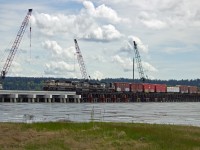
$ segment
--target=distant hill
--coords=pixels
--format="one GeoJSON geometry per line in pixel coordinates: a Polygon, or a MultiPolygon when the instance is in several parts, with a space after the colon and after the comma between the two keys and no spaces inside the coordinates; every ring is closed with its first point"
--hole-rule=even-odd
{"type": "MultiPolygon", "coordinates": [[[[6,90],[42,90],[43,85],[44,81],[49,80],[81,80],[79,79],[73,79],[55,78],[46,78],[24,77],[6,77],[3,82],[3,88],[6,90]]],[[[197,86],[200,87],[200,79],[196,79],[192,80],[151,80],[145,81],[149,83],[162,84],[167,84],[168,86],[183,85],[197,86]]],[[[132,79],[122,78],[108,78],[100,80],[100,82],[132,82],[132,79]]],[[[135,82],[139,83],[140,81],[141,80],[135,79],[134,83],[135,82]]],[[[99,80],[90,80],[93,82],[99,82],[99,80]]]]}

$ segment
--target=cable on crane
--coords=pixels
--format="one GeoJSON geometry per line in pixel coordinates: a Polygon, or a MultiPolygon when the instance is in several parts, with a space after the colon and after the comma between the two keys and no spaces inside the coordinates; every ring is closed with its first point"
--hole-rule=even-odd
{"type": "Polygon", "coordinates": [[[31,19],[31,13],[30,16],[30,23],[29,21],[30,29],[30,61],[31,59],[31,53],[32,41],[32,32],[31,19]]]}

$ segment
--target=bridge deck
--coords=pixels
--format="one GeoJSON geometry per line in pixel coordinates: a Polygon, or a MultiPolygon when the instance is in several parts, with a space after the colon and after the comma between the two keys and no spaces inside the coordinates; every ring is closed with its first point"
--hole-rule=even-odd
{"type": "Polygon", "coordinates": [[[55,102],[64,102],[62,103],[71,102],[80,102],[81,95],[77,95],[76,92],[68,91],[31,91],[13,90],[0,90],[0,102],[28,102],[32,103],[37,102],[44,102],[48,103],[55,102]]]}

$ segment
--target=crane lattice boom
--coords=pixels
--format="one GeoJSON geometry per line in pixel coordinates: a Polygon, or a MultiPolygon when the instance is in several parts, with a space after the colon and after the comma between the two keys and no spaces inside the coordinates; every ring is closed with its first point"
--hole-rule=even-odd
{"type": "Polygon", "coordinates": [[[25,31],[27,26],[30,19],[31,13],[32,13],[32,9],[29,9],[27,14],[25,18],[22,23],[17,35],[11,49],[10,48],[10,52],[7,58],[6,63],[5,63],[1,72],[1,78],[4,79],[6,75],[7,74],[9,69],[11,65],[13,60],[18,48],[20,43],[25,31]]]}
{"type": "Polygon", "coordinates": [[[83,57],[80,50],[78,43],[76,39],[74,39],[76,51],[78,61],[80,68],[81,73],[83,78],[86,80],[88,80],[88,77],[86,69],[84,62],[83,57]]]}
{"type": "Polygon", "coordinates": [[[136,60],[139,73],[140,79],[144,82],[145,81],[145,77],[144,72],[141,61],[141,58],[138,50],[137,45],[135,41],[133,41],[134,45],[134,49],[135,55],[136,60]]]}

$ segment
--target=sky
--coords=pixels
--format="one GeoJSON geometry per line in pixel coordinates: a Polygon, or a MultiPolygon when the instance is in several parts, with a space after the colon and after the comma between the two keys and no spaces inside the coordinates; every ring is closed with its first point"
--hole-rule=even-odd
{"type": "MultiPolygon", "coordinates": [[[[132,60],[134,56],[133,41],[136,41],[140,55],[145,74],[150,79],[159,79],[164,80],[175,79],[179,80],[184,79],[199,79],[200,69],[200,5],[199,0],[111,0],[41,0],[0,0],[0,68],[4,65],[21,24],[25,17],[29,8],[33,9],[30,21],[8,73],[7,76],[38,77],[82,78],[78,62],[75,48],[74,39],[77,39],[84,61],[88,75],[93,79],[114,78],[132,78],[133,74],[133,65],[132,60]],[[32,30],[30,35],[30,25],[32,30]]],[[[139,78],[137,66],[135,62],[135,78],[139,78]]]]}

